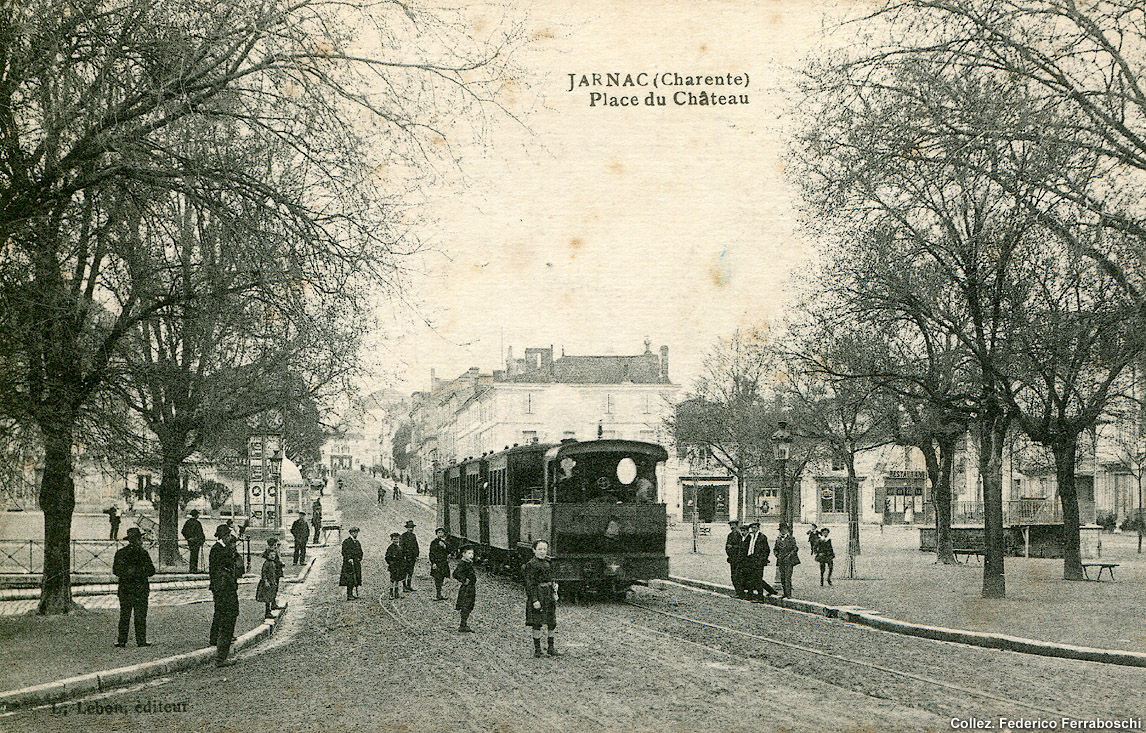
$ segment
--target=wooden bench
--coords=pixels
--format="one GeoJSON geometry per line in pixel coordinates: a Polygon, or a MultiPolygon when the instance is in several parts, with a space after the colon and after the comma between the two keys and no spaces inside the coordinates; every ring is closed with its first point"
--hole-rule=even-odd
{"type": "Polygon", "coordinates": [[[953,549],[953,554],[957,560],[960,555],[967,557],[966,562],[969,563],[971,556],[975,556],[979,561],[981,565],[982,562],[983,554],[983,549],[953,549]]]}
{"type": "Polygon", "coordinates": [[[328,522],[324,521],[321,528],[322,534],[322,544],[326,544],[326,536],[329,531],[336,531],[338,534],[338,540],[340,543],[342,539],[341,535],[342,527],[340,523],[332,521],[328,522]]]}
{"type": "Polygon", "coordinates": [[[1099,567],[1098,575],[1093,580],[1100,581],[1103,570],[1108,572],[1112,581],[1114,581],[1113,568],[1118,567],[1119,563],[1090,562],[1081,564],[1084,573],[1084,577],[1088,580],[1092,580],[1089,576],[1088,572],[1088,568],[1099,567]]]}

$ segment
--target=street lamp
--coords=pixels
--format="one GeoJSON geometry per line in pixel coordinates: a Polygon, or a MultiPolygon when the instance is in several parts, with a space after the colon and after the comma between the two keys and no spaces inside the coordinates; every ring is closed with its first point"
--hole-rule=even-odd
{"type": "Polygon", "coordinates": [[[790,447],[793,439],[785,421],[779,421],[777,430],[771,435],[774,451],[774,457],[779,466],[780,480],[780,504],[781,522],[792,527],[792,498],[786,484],[786,464],[790,455],[790,447]]]}
{"type": "MultiPolygon", "coordinates": [[[[274,495],[267,498],[272,498],[275,515],[273,526],[277,528],[281,526],[282,508],[282,488],[281,484],[283,455],[281,450],[275,449],[269,460],[270,464],[270,476],[267,482],[267,493],[274,495]]],[[[272,526],[267,520],[266,512],[264,510],[264,526],[272,526]]]]}

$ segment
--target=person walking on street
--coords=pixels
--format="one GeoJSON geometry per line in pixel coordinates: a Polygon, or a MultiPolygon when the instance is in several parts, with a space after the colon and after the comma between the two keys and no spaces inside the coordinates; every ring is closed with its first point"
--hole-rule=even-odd
{"type": "Polygon", "coordinates": [[[401,533],[394,532],[390,534],[391,542],[386,551],[385,556],[390,582],[389,599],[396,599],[401,598],[400,590],[401,582],[405,572],[405,557],[400,545],[401,533]]]}
{"type": "Polygon", "coordinates": [[[783,593],[781,598],[790,598],[793,592],[792,585],[792,575],[794,567],[800,563],[798,556],[798,547],[795,539],[791,533],[791,526],[782,523],[779,528],[780,535],[775,544],[776,557],[783,593]]]}
{"type": "Polygon", "coordinates": [[[121,519],[115,506],[112,506],[105,510],[105,512],[109,517],[109,539],[113,541],[118,541],[118,535],[121,519]]]}
{"type": "Polygon", "coordinates": [[[820,583],[823,587],[825,579],[825,569],[826,575],[827,585],[832,586],[831,582],[835,555],[831,540],[829,537],[829,529],[825,527],[819,531],[820,538],[817,542],[815,546],[814,556],[820,567],[820,583]]]}
{"type": "Polygon", "coordinates": [[[351,527],[349,531],[350,536],[343,542],[341,550],[343,561],[340,577],[339,584],[346,587],[347,600],[352,600],[358,598],[357,590],[362,585],[362,573],[361,562],[363,558],[363,551],[362,546],[357,537],[360,530],[356,527],[351,527]]]}
{"type": "Polygon", "coordinates": [[[306,521],[304,512],[298,511],[298,518],[291,524],[290,531],[294,541],[293,560],[292,565],[306,564],[306,550],[310,535],[310,528],[306,521]]]}
{"type": "Polygon", "coordinates": [[[396,481],[393,485],[393,497],[396,501],[401,498],[401,494],[398,483],[396,481]]]}
{"type": "Polygon", "coordinates": [[[814,555],[816,551],[816,546],[819,541],[820,537],[819,529],[815,523],[811,523],[811,528],[807,533],[808,542],[809,542],[810,553],[814,555]]]}
{"type": "Polygon", "coordinates": [[[431,567],[430,574],[434,581],[436,593],[434,600],[447,600],[442,591],[443,580],[451,576],[451,572],[448,560],[449,554],[446,529],[438,527],[435,531],[435,539],[429,544],[428,557],[431,567]]]}
{"type": "Polygon", "coordinates": [[[408,520],[405,524],[405,531],[402,536],[401,540],[401,544],[406,560],[406,574],[404,580],[404,590],[410,592],[415,590],[412,586],[412,580],[418,558],[420,555],[420,548],[414,530],[416,525],[412,520],[408,520]]]}
{"type": "Polygon", "coordinates": [[[152,645],[147,642],[146,625],[149,591],[149,577],[155,574],[156,570],[150,556],[142,546],[142,533],[136,526],[128,529],[126,536],[128,544],[117,551],[113,560],[113,574],[118,578],[118,596],[120,607],[117,642],[115,647],[125,648],[132,616],[134,615],[136,645],[139,647],[147,647],[152,645]]]}
{"type": "Polygon", "coordinates": [[[258,584],[256,590],[255,600],[265,603],[265,619],[272,618],[272,610],[278,609],[277,598],[280,580],[284,573],[278,545],[278,538],[272,536],[267,539],[267,548],[262,555],[264,560],[258,584]]]}
{"type": "Polygon", "coordinates": [[[744,541],[744,570],[745,574],[744,587],[750,598],[757,602],[763,602],[764,592],[768,595],[776,595],[776,590],[764,580],[764,568],[770,564],[770,549],[767,537],[760,531],[760,522],[751,522],[748,527],[749,532],[744,541]]]}
{"type": "Polygon", "coordinates": [[[533,543],[534,557],[522,566],[526,593],[526,625],[531,627],[535,658],[543,657],[540,642],[542,625],[547,627],[548,655],[554,657],[560,656],[555,647],[556,617],[556,606],[558,599],[558,585],[553,579],[551,567],[547,555],[549,546],[547,541],[540,539],[533,543]]]}
{"type": "Polygon", "coordinates": [[[727,561],[729,565],[732,584],[737,598],[745,598],[745,591],[743,585],[743,579],[744,543],[738,520],[730,520],[729,524],[730,530],[727,536],[725,548],[727,561]]]}
{"type": "Polygon", "coordinates": [[[200,553],[205,541],[205,534],[201,523],[198,518],[199,510],[193,509],[189,512],[190,516],[182,527],[181,533],[188,545],[189,555],[189,573],[199,573],[198,569],[200,553]]]}
{"type": "Polygon", "coordinates": [[[377,502],[378,506],[383,506],[384,504],[386,492],[384,487],[380,482],[377,491],[377,502]]]}
{"type": "Polygon", "coordinates": [[[322,533],[321,535],[323,508],[320,500],[317,496],[312,504],[312,525],[314,529],[313,534],[313,538],[316,545],[322,543],[322,533]]]}
{"type": "Polygon", "coordinates": [[[228,658],[230,649],[233,642],[236,622],[239,614],[238,581],[244,571],[243,562],[236,549],[238,539],[225,524],[216,529],[217,542],[212,546],[209,556],[210,587],[214,601],[214,613],[211,630],[211,644],[216,646],[216,667],[232,666],[236,662],[228,658]]]}
{"type": "Polygon", "coordinates": [[[475,605],[476,597],[476,584],[477,578],[473,563],[474,551],[473,547],[465,547],[462,551],[460,561],[452,577],[460,583],[455,607],[460,614],[459,632],[470,632],[474,631],[468,626],[468,619],[475,605]]]}

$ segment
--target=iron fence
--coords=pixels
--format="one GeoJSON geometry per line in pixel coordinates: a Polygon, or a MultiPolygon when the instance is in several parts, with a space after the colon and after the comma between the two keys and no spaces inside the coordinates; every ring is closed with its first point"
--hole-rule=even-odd
{"type": "MultiPolygon", "coordinates": [[[[1003,524],[1008,525],[1031,524],[1059,524],[1063,523],[1061,503],[1057,500],[1026,499],[1003,502],[1003,524]]],[[[952,502],[952,524],[984,524],[984,502],[973,501],[952,502]]],[[[1080,524],[1095,524],[1096,514],[1095,503],[1091,501],[1078,501],[1080,524]]]]}
{"type": "MultiPolygon", "coordinates": [[[[70,569],[72,573],[106,574],[111,572],[115,552],[126,544],[126,540],[70,540],[70,569]]],[[[44,558],[44,540],[32,539],[28,540],[0,540],[0,573],[34,574],[43,572],[44,558]]],[[[158,541],[153,538],[144,538],[144,546],[158,566],[158,541]]],[[[200,567],[206,570],[209,544],[201,550],[200,567]]],[[[180,540],[177,544],[181,558],[187,558],[188,544],[180,540]]],[[[250,563],[250,537],[245,537],[239,541],[247,543],[245,550],[248,567],[250,563]]]]}

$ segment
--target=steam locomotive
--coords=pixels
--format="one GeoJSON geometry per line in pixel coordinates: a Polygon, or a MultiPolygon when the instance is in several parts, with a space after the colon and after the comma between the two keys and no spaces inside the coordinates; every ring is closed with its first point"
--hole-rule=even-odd
{"type": "Polygon", "coordinates": [[[623,596],[630,586],[669,576],[666,552],[667,507],[658,501],[657,467],[668,459],[666,450],[659,445],[637,441],[608,439],[591,441],[565,440],[558,444],[529,444],[455,463],[435,475],[439,526],[446,528],[453,543],[476,545],[485,561],[498,568],[515,571],[532,556],[532,544],[539,539],[548,540],[553,574],[567,596],[623,596]]]}

